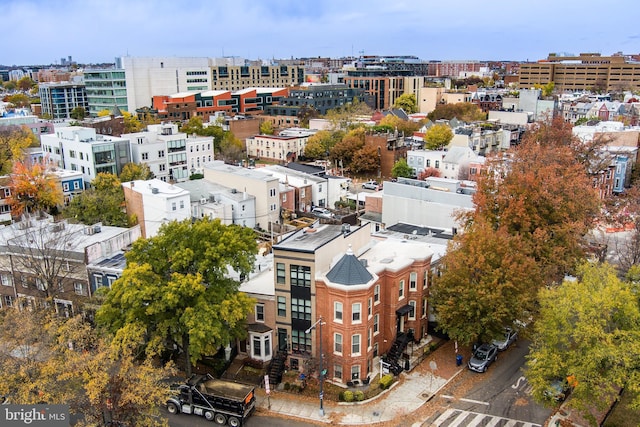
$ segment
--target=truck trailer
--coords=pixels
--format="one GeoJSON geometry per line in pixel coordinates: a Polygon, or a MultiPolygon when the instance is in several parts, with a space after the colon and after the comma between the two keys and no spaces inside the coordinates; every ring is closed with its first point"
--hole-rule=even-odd
{"type": "Polygon", "coordinates": [[[199,415],[222,426],[227,425],[231,427],[240,427],[255,409],[255,387],[234,382],[216,379],[209,374],[204,375],[194,375],[184,383],[175,387],[176,395],[169,398],[167,402],[167,410],[173,414],[181,413],[199,415]]]}

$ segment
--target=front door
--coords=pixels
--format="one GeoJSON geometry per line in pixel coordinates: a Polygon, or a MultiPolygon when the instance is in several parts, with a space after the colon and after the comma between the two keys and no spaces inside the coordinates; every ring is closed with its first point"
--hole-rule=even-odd
{"type": "Polygon", "coordinates": [[[284,351],[286,352],[288,347],[287,336],[287,330],[282,328],[278,328],[278,348],[280,351],[284,351]]]}

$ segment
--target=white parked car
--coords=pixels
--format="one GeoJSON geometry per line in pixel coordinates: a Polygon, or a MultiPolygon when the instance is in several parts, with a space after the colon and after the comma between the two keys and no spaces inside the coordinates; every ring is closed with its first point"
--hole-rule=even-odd
{"type": "Polygon", "coordinates": [[[499,351],[503,351],[507,349],[513,342],[517,340],[518,335],[517,331],[511,328],[507,327],[506,326],[503,336],[492,341],[492,344],[497,347],[499,351]]]}

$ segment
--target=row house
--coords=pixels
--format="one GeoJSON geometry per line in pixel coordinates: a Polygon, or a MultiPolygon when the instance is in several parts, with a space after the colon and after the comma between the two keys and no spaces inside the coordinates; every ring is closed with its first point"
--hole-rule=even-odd
{"type": "MultiPolygon", "coordinates": [[[[418,176],[427,169],[433,168],[440,172],[440,177],[450,179],[469,179],[471,162],[479,163],[484,161],[478,160],[479,156],[469,147],[456,146],[452,146],[446,150],[409,150],[407,153],[407,164],[414,169],[414,176],[418,176]]],[[[474,175],[481,173],[475,169],[474,175]]]]}
{"type": "Polygon", "coordinates": [[[150,180],[136,180],[122,183],[125,199],[126,210],[128,215],[137,218],[143,238],[149,238],[155,236],[162,225],[167,222],[184,220],[191,217],[190,195],[188,191],[177,186],[155,178],[150,180]]]}
{"type": "Polygon", "coordinates": [[[276,347],[280,354],[284,354],[291,369],[309,372],[318,360],[320,343],[323,349],[323,365],[328,380],[342,384],[366,380],[376,372],[382,355],[387,354],[396,342],[420,341],[428,332],[428,288],[433,251],[427,245],[396,239],[373,241],[368,225],[352,229],[349,225],[314,225],[313,227],[300,230],[273,247],[274,252],[276,347]],[[318,321],[322,322],[320,328],[311,328],[318,321]]]}
{"type": "Polygon", "coordinates": [[[261,172],[260,169],[251,169],[233,165],[226,164],[221,161],[215,161],[205,164],[203,171],[204,179],[208,181],[217,183],[229,188],[234,189],[238,192],[246,192],[247,194],[255,197],[255,220],[256,228],[266,230],[271,230],[272,225],[281,223],[280,219],[281,211],[281,201],[279,193],[280,183],[278,178],[269,173],[261,172]]]}
{"type": "Polygon", "coordinates": [[[122,135],[130,142],[132,161],[136,163],[146,163],[156,178],[168,182],[182,182],[188,180],[190,175],[197,173],[202,173],[202,169],[205,164],[214,160],[214,142],[213,137],[201,137],[178,132],[178,125],[171,123],[160,124],[147,126],[147,131],[122,135]]]}
{"type": "Polygon", "coordinates": [[[256,135],[245,140],[246,150],[247,155],[251,158],[255,158],[283,163],[294,162],[300,157],[304,157],[304,150],[310,134],[300,135],[301,136],[263,135],[256,135]]]}
{"type": "Polygon", "coordinates": [[[57,127],[54,134],[41,135],[41,145],[45,155],[49,157],[50,161],[59,168],[81,172],[86,187],[88,187],[99,173],[109,173],[119,176],[125,164],[132,162],[129,140],[124,138],[96,134],[96,129],[76,126],[71,127],[57,127]]]}
{"type": "Polygon", "coordinates": [[[0,306],[5,307],[18,306],[22,307],[54,305],[59,314],[67,316],[83,311],[91,300],[93,293],[98,287],[109,285],[118,278],[122,270],[110,270],[104,266],[100,267],[102,261],[118,256],[123,257],[123,249],[131,245],[140,235],[140,227],[125,228],[97,225],[87,226],[80,224],[71,224],[64,221],[56,222],[50,217],[42,218],[27,218],[0,229],[0,306]],[[43,258],[49,261],[48,267],[42,263],[43,258]],[[89,272],[89,265],[94,267],[93,273],[89,272]]]}
{"type": "Polygon", "coordinates": [[[244,191],[239,191],[235,188],[231,188],[205,179],[198,179],[175,184],[175,186],[189,192],[190,196],[191,214],[191,218],[195,220],[206,217],[212,219],[216,218],[221,220],[222,224],[229,225],[233,224],[251,228],[255,227],[256,197],[244,191]]]}
{"type": "Polygon", "coordinates": [[[295,189],[294,211],[307,212],[311,211],[313,207],[330,207],[329,200],[329,194],[328,178],[312,175],[282,166],[274,165],[270,165],[258,170],[267,173],[279,179],[281,184],[289,185],[295,189]]]}

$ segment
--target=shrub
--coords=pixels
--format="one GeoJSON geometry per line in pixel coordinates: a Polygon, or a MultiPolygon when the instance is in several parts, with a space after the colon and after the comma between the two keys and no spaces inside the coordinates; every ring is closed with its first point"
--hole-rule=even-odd
{"type": "Polygon", "coordinates": [[[365,396],[363,391],[359,390],[358,390],[354,392],[354,397],[356,402],[357,401],[359,402],[364,400],[365,396]]]}
{"type": "Polygon", "coordinates": [[[292,385],[288,382],[285,382],[284,385],[284,390],[290,390],[291,386],[292,385]]]}
{"type": "Polygon", "coordinates": [[[380,388],[384,390],[385,389],[389,388],[389,387],[393,382],[395,377],[391,374],[385,374],[380,380],[380,388]]]}
{"type": "Polygon", "coordinates": [[[352,402],[354,399],[354,394],[352,391],[348,390],[347,390],[343,392],[344,401],[347,402],[352,402]]]}
{"type": "Polygon", "coordinates": [[[340,402],[341,401],[345,401],[345,399],[344,395],[345,391],[341,391],[338,396],[340,402]]]}

